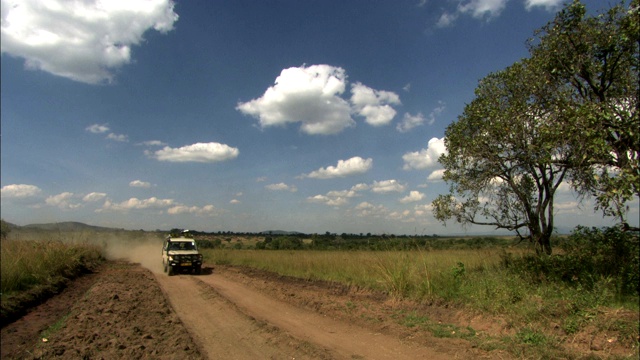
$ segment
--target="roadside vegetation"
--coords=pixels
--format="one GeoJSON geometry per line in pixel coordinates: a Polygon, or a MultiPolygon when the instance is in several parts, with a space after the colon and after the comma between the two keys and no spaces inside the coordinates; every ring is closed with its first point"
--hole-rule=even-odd
{"type": "Polygon", "coordinates": [[[553,237],[557,247],[556,255],[537,255],[532,244],[511,238],[469,237],[465,238],[372,236],[347,235],[343,238],[334,234],[265,236],[263,241],[213,242],[217,249],[203,249],[206,263],[254,267],[283,275],[306,279],[331,281],[385,293],[398,301],[415,303],[418,310],[395,314],[399,323],[432,332],[436,336],[465,338],[486,349],[502,349],[526,358],[583,358],[585,354],[571,350],[578,347],[576,343],[588,343],[594,357],[637,358],[639,341],[640,248],[638,234],[614,227],[605,229],[577,227],[571,235],[553,237]],[[503,335],[499,337],[477,333],[473,327],[439,323],[428,316],[428,306],[445,306],[479,316],[493,318],[503,326],[503,335]],[[627,350],[605,356],[608,343],[627,350]]]}
{"type": "Polygon", "coordinates": [[[101,248],[98,244],[87,241],[80,241],[77,233],[67,236],[61,236],[53,232],[42,232],[22,238],[11,231],[7,223],[3,219],[2,224],[3,229],[1,242],[0,263],[0,321],[3,325],[22,315],[26,309],[41,302],[64,288],[68,281],[91,271],[104,259],[101,248]]]}

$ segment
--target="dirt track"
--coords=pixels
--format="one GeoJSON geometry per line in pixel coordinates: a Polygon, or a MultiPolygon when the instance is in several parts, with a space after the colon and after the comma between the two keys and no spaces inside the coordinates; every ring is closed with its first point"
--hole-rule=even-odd
{"type": "Polygon", "coordinates": [[[205,267],[203,276],[181,275],[169,277],[154,263],[150,270],[139,265],[121,261],[111,261],[104,265],[99,272],[77,281],[64,292],[33,311],[24,318],[2,329],[2,359],[47,359],[54,358],[77,359],[140,359],[144,358],[175,359],[411,359],[491,358],[502,354],[486,354],[472,347],[471,343],[460,339],[431,338],[425,331],[413,331],[390,320],[388,311],[396,306],[383,296],[334,284],[293,279],[245,268],[221,267],[205,267]],[[57,330],[42,333],[54,323],[57,330]]]}

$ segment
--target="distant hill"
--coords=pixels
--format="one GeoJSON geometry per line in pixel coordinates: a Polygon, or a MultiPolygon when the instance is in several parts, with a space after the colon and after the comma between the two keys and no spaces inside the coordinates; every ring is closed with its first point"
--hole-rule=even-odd
{"type": "Polygon", "coordinates": [[[111,231],[122,230],[120,229],[112,228],[96,226],[86,224],[78,222],[61,222],[57,223],[33,224],[26,225],[17,228],[25,229],[40,230],[45,230],[49,231],[53,230],[58,231],[111,231]]]}

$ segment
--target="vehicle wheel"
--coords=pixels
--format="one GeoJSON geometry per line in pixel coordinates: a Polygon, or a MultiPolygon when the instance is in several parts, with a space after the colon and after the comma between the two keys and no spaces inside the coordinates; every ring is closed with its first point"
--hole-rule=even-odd
{"type": "Polygon", "coordinates": [[[168,268],[168,276],[170,276],[174,275],[175,272],[174,267],[169,265],[168,268]]]}
{"type": "Polygon", "coordinates": [[[167,266],[167,264],[163,264],[163,271],[166,273],[168,271],[167,266]]]}
{"type": "Polygon", "coordinates": [[[202,269],[201,266],[197,266],[195,269],[195,274],[200,275],[202,273],[202,269]]]}

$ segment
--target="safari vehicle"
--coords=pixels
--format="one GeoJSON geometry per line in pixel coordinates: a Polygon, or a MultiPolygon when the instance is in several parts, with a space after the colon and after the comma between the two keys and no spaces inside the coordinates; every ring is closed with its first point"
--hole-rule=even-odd
{"type": "Polygon", "coordinates": [[[162,253],[162,258],[164,271],[170,276],[180,272],[187,271],[197,274],[201,274],[203,255],[199,253],[196,243],[192,236],[191,237],[187,229],[178,237],[167,236],[163,244],[162,253]]]}

